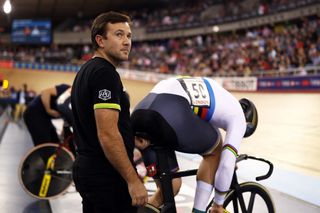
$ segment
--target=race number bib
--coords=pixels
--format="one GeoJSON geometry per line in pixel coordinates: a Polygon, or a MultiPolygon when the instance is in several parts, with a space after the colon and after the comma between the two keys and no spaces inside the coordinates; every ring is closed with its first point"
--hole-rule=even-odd
{"type": "Polygon", "coordinates": [[[191,104],[194,106],[205,107],[210,107],[210,96],[206,85],[203,79],[199,78],[182,78],[184,79],[180,79],[180,81],[183,87],[187,92],[191,100],[191,104]]]}

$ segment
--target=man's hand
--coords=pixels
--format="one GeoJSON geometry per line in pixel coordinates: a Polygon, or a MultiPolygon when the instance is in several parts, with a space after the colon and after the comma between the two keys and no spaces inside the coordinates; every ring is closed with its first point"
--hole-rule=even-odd
{"type": "Polygon", "coordinates": [[[215,203],[214,203],[211,208],[210,211],[210,213],[230,213],[224,209],[222,205],[218,205],[215,203]]]}
{"type": "Polygon", "coordinates": [[[132,199],[132,205],[135,206],[143,206],[147,203],[148,199],[148,194],[146,189],[143,183],[138,179],[136,180],[139,180],[132,183],[128,183],[128,185],[129,193],[132,199]]]}

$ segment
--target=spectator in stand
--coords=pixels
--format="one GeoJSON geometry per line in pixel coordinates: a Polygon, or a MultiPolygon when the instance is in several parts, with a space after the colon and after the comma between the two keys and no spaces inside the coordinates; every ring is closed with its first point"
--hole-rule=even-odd
{"type": "Polygon", "coordinates": [[[23,84],[22,88],[17,92],[17,102],[15,106],[14,115],[14,121],[17,122],[21,119],[23,114],[26,109],[26,107],[28,103],[29,99],[27,87],[27,84],[23,84]]]}
{"type": "Polygon", "coordinates": [[[11,107],[11,114],[12,118],[14,118],[14,114],[16,106],[18,99],[18,94],[14,86],[11,86],[9,92],[9,103],[11,107]]]}

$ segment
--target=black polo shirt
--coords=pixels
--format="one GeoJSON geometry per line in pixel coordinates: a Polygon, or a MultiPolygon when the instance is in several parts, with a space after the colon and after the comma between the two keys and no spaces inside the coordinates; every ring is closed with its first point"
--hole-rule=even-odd
{"type": "Polygon", "coordinates": [[[120,111],[119,113],[118,127],[123,139],[129,157],[132,161],[133,157],[134,139],[130,121],[130,107],[129,98],[123,87],[120,77],[114,66],[106,60],[99,57],[95,57],[84,64],[77,74],[73,84],[71,97],[72,105],[72,109],[74,117],[74,127],[76,139],[77,150],[79,155],[80,163],[82,162],[93,163],[91,168],[97,166],[103,165],[103,170],[113,168],[106,158],[101,147],[97,134],[97,130],[94,112],[95,109],[102,108],[106,108],[120,111]]]}

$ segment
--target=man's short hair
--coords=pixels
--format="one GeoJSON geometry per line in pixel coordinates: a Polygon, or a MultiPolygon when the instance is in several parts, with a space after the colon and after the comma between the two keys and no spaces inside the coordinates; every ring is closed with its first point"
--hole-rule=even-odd
{"type": "Polygon", "coordinates": [[[109,12],[103,13],[96,17],[94,21],[93,22],[91,29],[91,39],[94,51],[95,50],[97,50],[99,46],[96,41],[95,39],[96,35],[100,35],[105,36],[106,32],[106,28],[108,23],[115,24],[113,23],[118,23],[127,22],[131,25],[131,21],[130,17],[124,14],[112,11],[109,12]]]}

